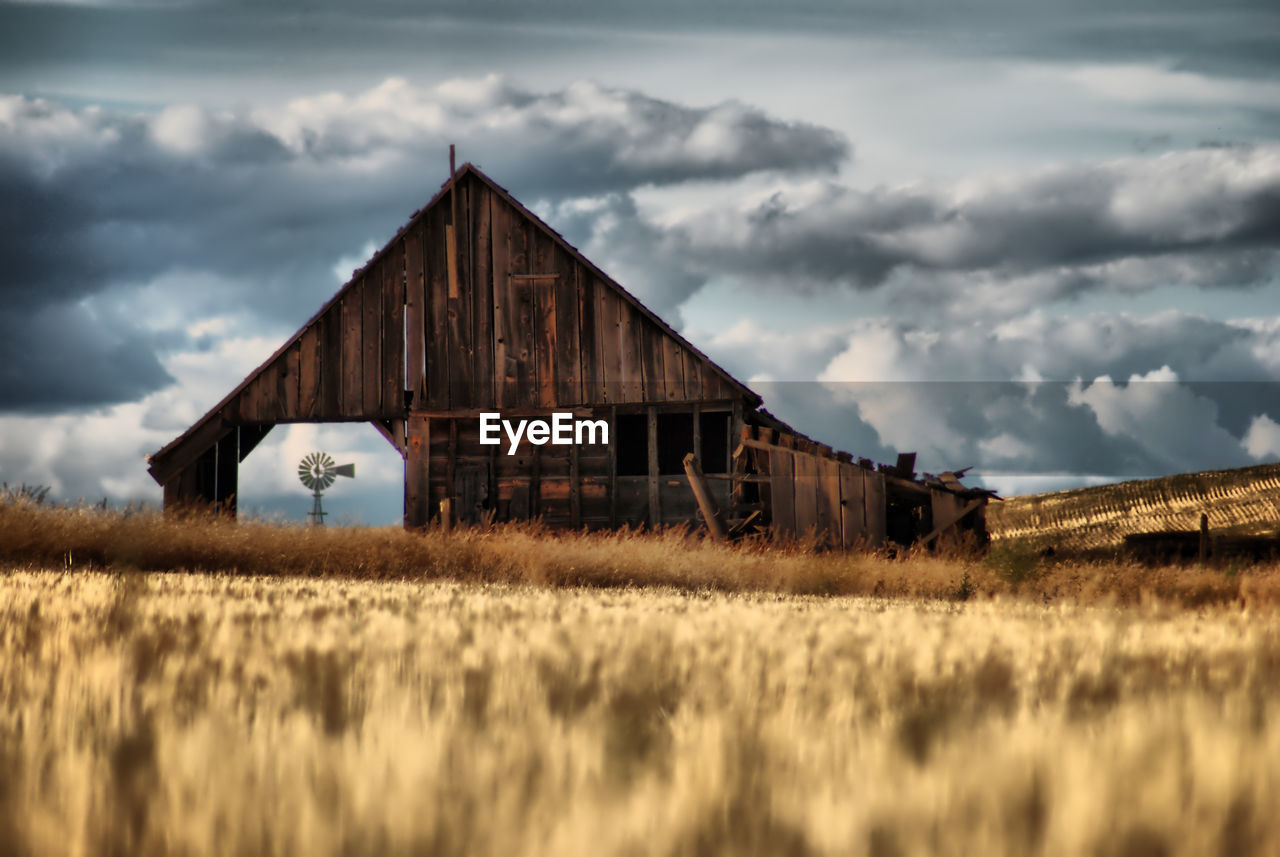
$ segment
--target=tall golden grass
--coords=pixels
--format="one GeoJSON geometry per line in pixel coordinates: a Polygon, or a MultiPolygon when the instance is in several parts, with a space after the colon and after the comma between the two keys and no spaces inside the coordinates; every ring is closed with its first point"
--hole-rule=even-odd
{"type": "Polygon", "coordinates": [[[1044,557],[1004,545],[983,556],[938,556],[922,552],[891,559],[883,555],[816,551],[811,546],[755,540],[729,545],[713,543],[680,528],[656,533],[550,531],[535,524],[505,525],[482,529],[410,533],[398,528],[319,528],[198,516],[185,517],[54,507],[22,502],[0,504],[0,566],[41,568],[221,572],[243,575],[274,575],[385,580],[444,580],[548,586],[667,586],[690,590],[916,597],[951,600],[973,597],[1016,596],[1038,601],[1133,604],[1153,599],[1190,606],[1218,603],[1270,607],[1280,604],[1280,565],[1153,568],[1118,560],[1079,561],[1044,557]]]}
{"type": "MultiPolygon", "coordinates": [[[[707,855],[1213,855],[1280,854],[1280,613],[1233,606],[1187,610],[1156,603],[1126,609],[1009,599],[954,601],[648,589],[608,589],[194,573],[33,569],[0,572],[0,849],[12,855],[707,855]]],[[[743,559],[797,569],[830,560],[709,548],[682,538],[576,537],[539,541],[523,530],[447,541],[381,532],[291,532],[149,521],[115,523],[179,541],[134,557],[198,557],[195,531],[224,546],[222,557],[271,563],[297,545],[333,564],[370,555],[380,571],[445,573],[449,556],[475,556],[459,576],[473,581],[488,567],[531,569],[529,554],[545,549],[544,568],[585,552],[589,568],[637,567],[679,577],[743,559]]],[[[953,565],[869,562],[844,565],[852,577],[891,567],[938,572],[953,565]]],[[[784,578],[701,571],[711,579],[774,585],[784,578]]],[[[97,520],[60,514],[24,519],[67,527],[97,520]]],[[[311,569],[295,556],[277,560],[295,574],[311,569]]]]}

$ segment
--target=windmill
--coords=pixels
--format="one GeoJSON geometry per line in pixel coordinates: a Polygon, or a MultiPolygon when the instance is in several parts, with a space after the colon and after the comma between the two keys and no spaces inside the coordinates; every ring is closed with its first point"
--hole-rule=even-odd
{"type": "Polygon", "coordinates": [[[308,517],[309,522],[316,525],[323,525],[325,513],[322,506],[322,493],[332,485],[337,476],[355,478],[355,464],[337,465],[331,456],[322,452],[313,452],[303,457],[298,468],[298,474],[302,484],[313,491],[313,505],[308,517]]]}

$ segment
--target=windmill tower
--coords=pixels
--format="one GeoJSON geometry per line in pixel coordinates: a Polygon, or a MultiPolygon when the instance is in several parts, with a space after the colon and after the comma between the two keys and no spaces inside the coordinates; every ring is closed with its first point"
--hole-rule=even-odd
{"type": "Polygon", "coordinates": [[[313,491],[313,506],[308,515],[308,523],[323,526],[325,514],[322,504],[322,493],[330,487],[338,476],[355,477],[355,467],[354,463],[338,466],[332,457],[322,452],[313,452],[303,457],[298,468],[298,473],[301,483],[313,491]]]}

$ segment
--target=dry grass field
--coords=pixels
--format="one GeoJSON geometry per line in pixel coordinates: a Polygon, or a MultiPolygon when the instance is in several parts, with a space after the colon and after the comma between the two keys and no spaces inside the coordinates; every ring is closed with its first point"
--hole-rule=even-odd
{"type": "Polygon", "coordinates": [[[1276,569],[1144,569],[1116,564],[1038,564],[1022,556],[967,559],[844,557],[757,545],[718,548],[680,534],[547,536],[529,528],[418,537],[391,530],[315,530],[101,514],[17,505],[0,508],[0,851],[11,855],[396,854],[1269,855],[1280,851],[1280,616],[1276,569]]]}

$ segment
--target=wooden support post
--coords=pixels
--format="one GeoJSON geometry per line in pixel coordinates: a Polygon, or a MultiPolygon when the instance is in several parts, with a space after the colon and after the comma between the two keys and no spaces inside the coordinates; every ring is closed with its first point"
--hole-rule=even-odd
{"type": "Polygon", "coordinates": [[[430,457],[429,436],[430,420],[420,415],[411,414],[407,420],[405,467],[404,528],[411,529],[425,527],[430,516],[429,463],[430,457]]]}
{"type": "Polygon", "coordinates": [[[727,539],[727,531],[709,486],[701,469],[693,453],[687,453],[683,460],[684,469],[697,502],[707,526],[712,541],[723,541],[727,539]]]}
{"type": "Polygon", "coordinates": [[[650,527],[656,529],[661,521],[659,491],[660,479],[659,470],[657,436],[657,412],[656,407],[650,405],[647,409],[647,440],[649,521],[650,527]]]}
{"type": "Polygon", "coordinates": [[[440,519],[443,532],[447,533],[451,532],[453,523],[453,501],[452,497],[446,497],[440,501],[440,519]]]}

